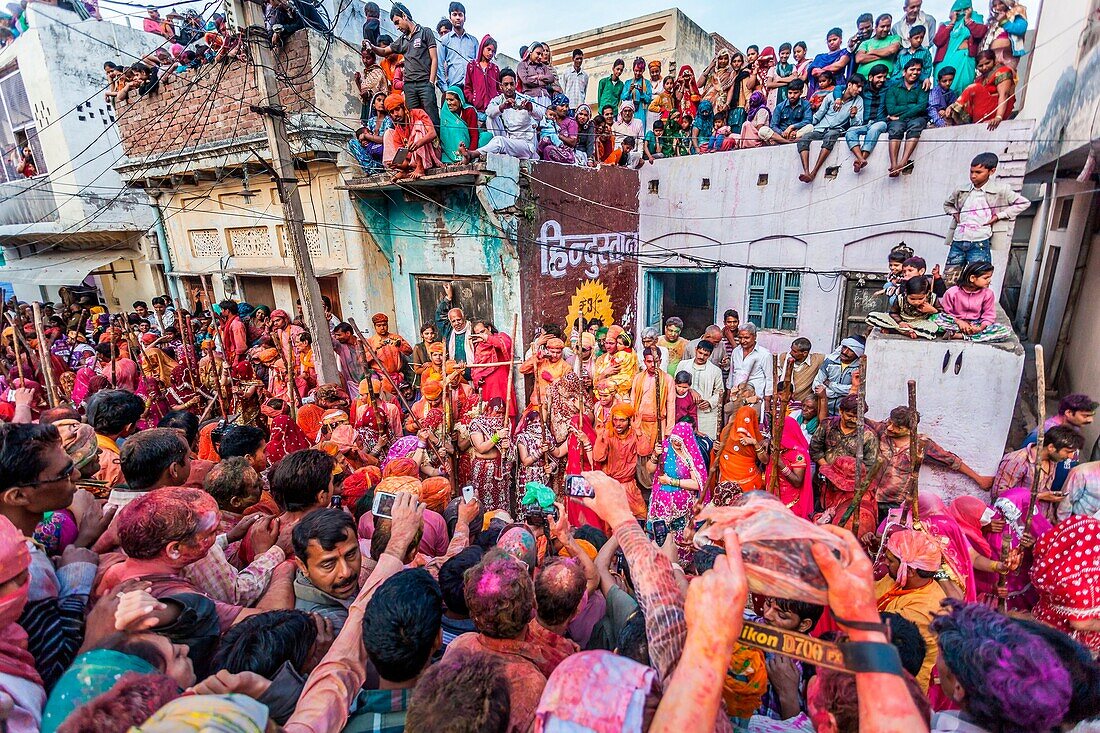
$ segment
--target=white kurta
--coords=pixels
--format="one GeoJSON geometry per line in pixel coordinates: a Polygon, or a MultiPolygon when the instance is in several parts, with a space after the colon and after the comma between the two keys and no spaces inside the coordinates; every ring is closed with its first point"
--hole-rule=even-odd
{"type": "Polygon", "coordinates": [[[692,387],[700,396],[704,400],[710,404],[709,408],[700,405],[698,409],[698,426],[699,432],[713,439],[717,439],[717,434],[719,407],[723,390],[723,376],[721,370],[708,360],[701,366],[691,361],[685,370],[685,362],[681,362],[680,371],[689,370],[692,375],[692,387]]]}

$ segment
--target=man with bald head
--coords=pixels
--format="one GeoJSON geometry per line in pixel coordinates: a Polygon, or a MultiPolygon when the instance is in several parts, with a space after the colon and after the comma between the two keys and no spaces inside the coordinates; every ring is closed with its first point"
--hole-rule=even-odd
{"type": "Polygon", "coordinates": [[[709,361],[725,373],[729,368],[729,358],[727,350],[723,347],[723,339],[722,328],[716,324],[707,327],[702,336],[696,339],[689,341],[684,350],[684,361],[691,361],[695,359],[695,349],[703,340],[713,345],[709,361]]]}

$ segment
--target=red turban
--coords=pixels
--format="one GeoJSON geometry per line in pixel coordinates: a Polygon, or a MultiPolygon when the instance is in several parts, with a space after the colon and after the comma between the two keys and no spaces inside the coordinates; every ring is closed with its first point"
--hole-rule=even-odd
{"type": "Polygon", "coordinates": [[[372,318],[372,323],[388,323],[388,316],[380,312],[375,314],[372,318]]]}
{"type": "Polygon", "coordinates": [[[419,475],[419,467],[413,460],[406,458],[396,458],[387,463],[382,471],[382,478],[395,477],[410,477],[417,478],[419,475]]]}

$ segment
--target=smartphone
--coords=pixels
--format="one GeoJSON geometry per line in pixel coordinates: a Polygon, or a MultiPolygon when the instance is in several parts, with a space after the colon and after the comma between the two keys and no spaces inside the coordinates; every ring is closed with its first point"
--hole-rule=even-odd
{"type": "Polygon", "coordinates": [[[330,508],[342,508],[343,505],[342,500],[342,495],[335,494],[331,496],[330,504],[330,508]]]}
{"type": "Polygon", "coordinates": [[[476,497],[474,487],[471,485],[467,485],[462,488],[462,493],[463,501],[468,504],[474,501],[476,497]]]}
{"type": "Polygon", "coordinates": [[[616,550],[615,555],[616,570],[619,575],[624,575],[628,568],[628,565],[624,554],[621,549],[620,550],[616,550]]]}
{"type": "Polygon", "coordinates": [[[393,506],[396,498],[395,494],[383,492],[376,492],[372,508],[372,515],[377,518],[392,518],[393,506]]]}
{"type": "Polygon", "coordinates": [[[579,498],[591,498],[595,496],[594,490],[584,477],[580,475],[568,475],[566,478],[566,484],[567,494],[572,497],[579,498]]]}
{"type": "Polygon", "coordinates": [[[409,151],[407,148],[402,147],[396,151],[392,160],[393,165],[401,165],[406,161],[409,151]]]}
{"type": "Polygon", "coordinates": [[[655,519],[652,523],[653,541],[659,546],[663,546],[668,534],[668,528],[666,520],[655,519]]]}

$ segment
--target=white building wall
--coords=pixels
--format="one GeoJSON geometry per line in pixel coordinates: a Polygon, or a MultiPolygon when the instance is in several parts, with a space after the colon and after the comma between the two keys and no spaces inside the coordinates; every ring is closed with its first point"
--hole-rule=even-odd
{"type": "MultiPolygon", "coordinates": [[[[640,170],[640,237],[643,267],[639,293],[643,323],[651,319],[646,311],[645,268],[693,268],[719,265],[715,315],[733,307],[746,317],[749,268],[774,267],[804,270],[796,332],[765,332],[760,339],[769,348],[784,349],[797,334],[811,338],[817,350],[828,352],[837,339],[844,293],[842,272],[886,273],[888,250],[903,240],[931,265],[945,262],[950,218],[943,213],[943,202],[955,188],[968,183],[969,162],[978,152],[994,151],[1002,160],[998,175],[1019,190],[1032,122],[1014,119],[992,132],[973,126],[926,130],[915,156],[915,172],[891,180],[887,175],[888,162],[885,135],[861,175],[853,173],[851,153],[839,143],[827,165],[838,167],[834,179],[823,174],[812,185],[799,182],[800,164],[793,145],[660,160],[640,170]]],[[[999,289],[1007,260],[1008,240],[994,241],[995,289],[999,289]]]]}
{"type": "MultiPolygon", "coordinates": [[[[0,69],[16,62],[34,112],[40,140],[56,201],[50,208],[58,207],[58,221],[38,224],[27,233],[89,231],[143,231],[154,222],[147,198],[141,191],[123,190],[122,180],[112,167],[123,157],[113,111],[102,96],[107,82],[101,65],[106,60],[128,65],[158,45],[154,36],[121,24],[80,19],[73,13],[43,4],[31,4],[28,8],[30,30],[0,53],[0,69]]],[[[0,235],[20,233],[26,226],[0,227],[0,235]]]]}
{"type": "MultiPolygon", "coordinates": [[[[917,405],[920,416],[919,431],[957,455],[980,475],[993,475],[1003,454],[1024,362],[1024,350],[1016,340],[1000,344],[985,344],[966,341],[916,341],[902,337],[885,335],[876,330],[869,338],[867,349],[867,414],[870,419],[884,420],[893,407],[908,404],[907,382],[911,379],[917,382],[917,405]]],[[[921,468],[920,491],[930,490],[950,499],[961,494],[983,495],[978,486],[961,474],[925,463],[921,468]]],[[[1001,322],[1007,324],[1004,314],[999,313],[1001,322]]]]}

